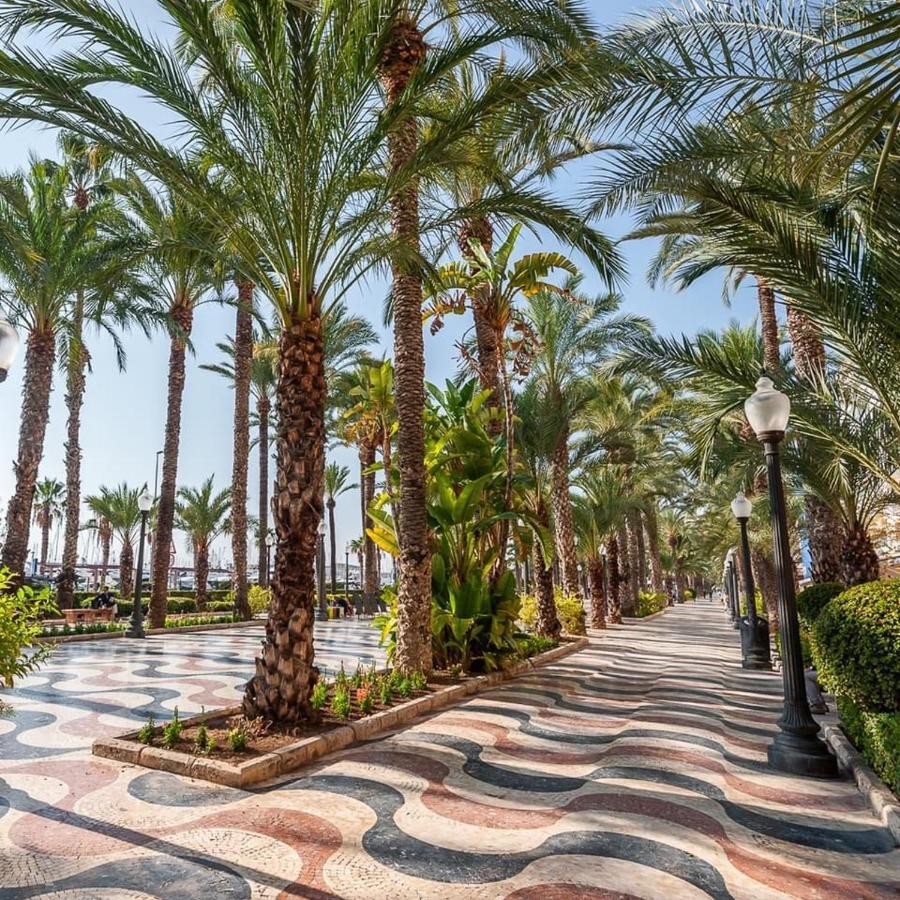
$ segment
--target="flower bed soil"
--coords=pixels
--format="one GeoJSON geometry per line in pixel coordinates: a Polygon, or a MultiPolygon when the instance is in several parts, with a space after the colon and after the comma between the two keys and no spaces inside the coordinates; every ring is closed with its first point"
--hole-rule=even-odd
{"type": "Polygon", "coordinates": [[[295,771],[324,755],[406,724],[419,716],[461,701],[467,697],[490,689],[504,681],[583,649],[588,643],[587,638],[563,639],[560,645],[529,660],[516,663],[502,671],[480,676],[454,676],[449,673],[435,673],[425,690],[414,691],[409,698],[397,698],[388,706],[376,703],[371,713],[362,714],[352,690],[350,718],[338,718],[325,708],[319,722],[285,729],[271,729],[264,734],[251,737],[244,752],[234,752],[227,746],[227,733],[233,721],[241,717],[240,707],[217,710],[182,720],[183,728],[180,738],[172,750],[160,746],[162,725],[158,728],[152,746],[138,742],[136,730],[115,738],[100,738],[93,743],[94,755],[236,787],[248,787],[295,771]],[[217,749],[208,754],[199,753],[194,746],[198,728],[205,724],[209,736],[216,739],[217,749]]]}

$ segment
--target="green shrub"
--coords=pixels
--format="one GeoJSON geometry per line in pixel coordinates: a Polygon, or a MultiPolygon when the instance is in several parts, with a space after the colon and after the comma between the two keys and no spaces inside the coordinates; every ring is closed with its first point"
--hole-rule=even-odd
{"type": "Polygon", "coordinates": [[[234,611],[233,603],[226,601],[209,601],[204,608],[204,612],[213,612],[230,613],[234,611]]]}
{"type": "Polygon", "coordinates": [[[183,730],[183,725],[179,718],[178,708],[176,707],[174,711],[174,718],[163,727],[163,744],[168,749],[173,749],[177,744],[183,730]]]}
{"type": "Polygon", "coordinates": [[[818,584],[813,584],[798,593],[796,599],[798,614],[801,624],[807,628],[811,628],[821,612],[830,601],[844,591],[844,587],[840,583],[826,582],[818,584]]]}
{"type": "Polygon", "coordinates": [[[696,596],[696,592],[690,588],[686,588],[683,593],[683,597],[684,601],[690,601],[694,600],[696,596]]]}
{"type": "Polygon", "coordinates": [[[310,698],[310,706],[317,712],[322,710],[325,706],[327,701],[328,691],[327,683],[323,680],[319,680],[314,686],[310,698]]]}
{"type": "Polygon", "coordinates": [[[228,731],[226,740],[230,749],[236,753],[244,752],[249,744],[250,734],[244,725],[238,725],[228,731]]]}
{"type": "MultiPolygon", "coordinates": [[[[553,593],[558,616],[564,632],[574,635],[586,635],[586,612],[580,598],[563,595],[562,590],[558,589],[553,593]]],[[[519,614],[519,619],[528,631],[533,632],[537,626],[538,614],[538,602],[535,595],[522,595],[519,614]]]]}
{"type": "Polygon", "coordinates": [[[530,635],[523,639],[520,645],[520,650],[522,657],[527,659],[554,648],[558,646],[558,642],[552,639],[535,635],[530,635]]]}
{"type": "Polygon", "coordinates": [[[154,737],[156,726],[155,720],[153,714],[150,713],[146,722],[138,732],[137,738],[139,742],[147,745],[151,745],[154,737]]]}
{"type": "Polygon", "coordinates": [[[12,688],[14,679],[22,677],[35,670],[47,657],[50,650],[38,641],[43,632],[43,618],[59,614],[48,589],[36,592],[30,587],[21,586],[14,591],[9,590],[14,578],[8,569],[4,568],[0,570],[0,685],[12,688]]]}
{"type": "Polygon", "coordinates": [[[391,704],[393,697],[390,677],[383,677],[380,682],[379,689],[379,697],[381,704],[387,706],[391,704]]]}
{"type": "Polygon", "coordinates": [[[812,648],[821,682],[831,693],[851,700],[869,712],[900,712],[900,579],[868,583],[851,588],[831,600],[820,613],[811,632],[812,648]]]}
{"type": "Polygon", "coordinates": [[[847,698],[839,697],[837,703],[842,725],[847,735],[877,773],[895,793],[900,793],[900,712],[886,713],[875,713],[867,712],[847,698]]]}
{"type": "Polygon", "coordinates": [[[667,606],[668,600],[667,595],[663,592],[640,592],[638,602],[636,609],[636,617],[640,618],[652,615],[661,611],[667,606]]]}
{"type": "Polygon", "coordinates": [[[333,693],[331,705],[331,712],[336,718],[343,719],[349,718],[351,710],[350,690],[348,684],[344,683],[343,685],[336,685],[333,693]]]}
{"type": "Polygon", "coordinates": [[[192,613],[197,612],[197,603],[195,599],[181,598],[170,595],[167,598],[167,612],[171,614],[175,614],[192,613]]]}
{"type": "Polygon", "coordinates": [[[251,611],[254,616],[267,613],[271,602],[271,591],[258,585],[251,585],[248,591],[248,600],[251,611]]]}

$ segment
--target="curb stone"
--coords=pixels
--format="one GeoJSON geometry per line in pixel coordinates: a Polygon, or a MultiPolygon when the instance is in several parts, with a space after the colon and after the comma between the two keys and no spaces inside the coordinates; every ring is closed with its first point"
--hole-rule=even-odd
{"type": "MultiPolygon", "coordinates": [[[[502,671],[475,677],[458,684],[447,686],[378,713],[329,730],[319,735],[307,737],[239,764],[183,753],[172,752],[156,746],[146,746],[137,742],[137,730],[111,738],[97,738],[92,747],[93,755],[234,787],[245,788],[289,774],[326,755],[344,748],[357,741],[369,740],[397,727],[406,725],[421,716],[462,701],[468,696],[490,690],[503,682],[581,650],[590,645],[587,636],[570,640],[551,650],[502,671]]],[[[205,713],[182,720],[186,728],[217,717],[237,715],[242,708],[235,706],[205,713]]]]}
{"type": "Polygon", "coordinates": [[[891,833],[897,846],[900,846],[900,801],[877,775],[851,743],[839,725],[835,724],[823,724],[823,731],[827,743],[837,757],[841,769],[852,775],[858,790],[866,800],[873,813],[891,833]]]}

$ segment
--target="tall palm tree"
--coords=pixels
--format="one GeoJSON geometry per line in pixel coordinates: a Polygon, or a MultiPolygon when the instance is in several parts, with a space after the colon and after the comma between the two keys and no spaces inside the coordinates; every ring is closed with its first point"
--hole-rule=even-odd
{"type": "Polygon", "coordinates": [[[226,488],[214,494],[213,479],[211,474],[198,489],[182,487],[178,490],[175,512],[175,524],[178,529],[186,533],[193,553],[198,609],[203,609],[208,599],[207,587],[209,567],[209,548],[214,539],[232,527],[232,522],[228,517],[231,510],[230,491],[226,488]]]}
{"type": "Polygon", "coordinates": [[[150,617],[152,627],[163,627],[165,620],[169,573],[169,548],[172,542],[175,510],[182,407],[186,375],[186,358],[196,309],[216,283],[218,230],[209,217],[190,204],[182,194],[167,185],[157,192],[138,173],[131,173],[123,187],[123,196],[137,232],[146,248],[148,276],[154,280],[158,305],[165,313],[170,346],[168,371],[166,415],[158,506],[153,542],[150,617]]]}
{"type": "Polygon", "coordinates": [[[43,454],[54,366],[59,342],[67,339],[72,320],[72,296],[81,289],[93,315],[100,318],[96,311],[108,304],[116,279],[111,261],[119,247],[102,231],[108,208],[101,203],[84,212],[75,212],[68,204],[69,177],[66,169],[50,162],[32,160],[26,173],[0,177],[0,278],[4,288],[0,306],[9,320],[27,334],[19,445],[15,465],[15,489],[7,510],[6,537],[0,561],[13,572],[22,574],[27,554],[27,543],[38,467],[43,454]]]}
{"type": "Polygon", "coordinates": [[[574,531],[569,497],[570,481],[569,441],[573,422],[596,390],[592,370],[611,355],[624,341],[649,330],[649,322],[639,317],[617,314],[622,299],[616,295],[589,298],[579,294],[581,278],[568,279],[563,292],[539,292],[529,298],[524,311],[536,336],[538,350],[533,361],[534,376],[541,385],[555,417],[552,429],[556,442],[551,462],[551,492],[557,553],[561,563],[563,589],[575,597],[580,594],[574,531]]]}
{"type": "Polygon", "coordinates": [[[37,483],[35,493],[35,502],[34,521],[41,529],[41,541],[40,562],[41,572],[45,571],[48,560],[49,536],[53,523],[64,514],[67,506],[65,485],[57,479],[45,478],[37,483]]]}
{"type": "Polygon", "coordinates": [[[143,488],[129,488],[127,484],[123,483],[113,488],[101,486],[97,494],[86,496],[84,502],[94,515],[96,523],[106,522],[110,530],[122,542],[119,559],[120,579],[119,592],[123,600],[131,600],[133,588],[134,544],[137,537],[141,516],[138,500],[143,488]]]}
{"type": "MultiPolygon", "coordinates": [[[[90,359],[84,340],[85,297],[83,288],[75,291],[68,341],[68,353],[65,361],[66,379],[67,434],[65,447],[66,475],[66,492],[69,502],[66,510],[62,560],[62,571],[58,586],[57,602],[61,609],[74,606],[75,570],[78,559],[78,539],[80,530],[81,464],[80,436],[82,407],[86,380],[86,371],[90,359]]],[[[96,145],[90,145],[79,136],[64,132],[58,139],[64,165],[70,179],[73,206],[79,212],[85,212],[93,200],[102,200],[109,195],[112,174],[108,152],[96,145]]]]}
{"type": "Polygon", "coordinates": [[[332,590],[337,590],[337,550],[335,518],[336,497],[356,488],[356,484],[350,484],[350,468],[333,462],[326,466],[324,483],[326,496],[326,506],[328,511],[329,521],[331,572],[331,582],[332,590]]]}

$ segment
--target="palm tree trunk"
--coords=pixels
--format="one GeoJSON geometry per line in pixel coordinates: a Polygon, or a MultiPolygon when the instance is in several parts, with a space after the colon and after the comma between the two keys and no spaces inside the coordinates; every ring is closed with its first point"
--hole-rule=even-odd
{"type": "MultiPolygon", "coordinates": [[[[804,499],[807,536],[811,562],[811,576],[814,583],[840,582],[843,576],[841,557],[846,531],[841,521],[824,502],[808,491],[804,499]]],[[[814,384],[825,374],[826,356],[820,330],[809,318],[789,305],[787,312],[787,317],[796,371],[803,379],[814,384]]]]}
{"type": "Polygon", "coordinates": [[[235,612],[240,619],[249,620],[252,616],[248,598],[247,561],[248,554],[247,539],[247,498],[250,431],[250,386],[253,344],[252,323],[253,283],[245,280],[237,280],[238,298],[234,347],[234,423],[233,466],[231,496],[231,516],[232,520],[231,537],[234,572],[233,584],[235,612]]]}
{"type": "Polygon", "coordinates": [[[878,580],[880,573],[879,560],[867,530],[863,524],[858,521],[848,530],[842,553],[843,583],[849,587],[878,580]]]}
{"type": "Polygon", "coordinates": [[[638,584],[639,590],[643,590],[648,584],[648,568],[646,547],[645,543],[643,515],[640,511],[635,511],[633,515],[634,517],[634,529],[638,558],[638,584]]]}
{"type": "Polygon", "coordinates": [[[49,537],[51,521],[51,512],[49,503],[45,503],[41,515],[41,538],[40,567],[41,573],[44,575],[47,563],[49,547],[49,537]]]}
{"type": "Polygon", "coordinates": [[[651,574],[651,588],[654,593],[665,593],[665,588],[660,549],[657,510],[655,502],[650,502],[644,513],[644,524],[647,540],[647,548],[649,557],[651,574]]]}
{"type": "Polygon", "coordinates": [[[80,436],[81,414],[85,389],[85,375],[87,360],[87,352],[82,342],[83,316],[83,297],[80,291],[76,296],[73,327],[74,332],[70,339],[71,343],[67,369],[67,388],[65,401],[67,409],[67,439],[65,445],[66,485],[66,501],[62,566],[62,577],[59,584],[57,598],[59,608],[64,609],[73,608],[78,558],[78,542],[80,526],[81,486],[80,479],[81,459],[80,436]]]}
{"type": "MultiPolygon", "coordinates": [[[[394,312],[394,349],[401,507],[397,525],[399,548],[398,623],[395,665],[402,673],[432,670],[431,608],[431,563],[430,536],[427,522],[424,420],[425,394],[424,382],[425,364],[422,319],[422,279],[418,264],[412,259],[420,253],[419,184],[413,183],[392,195],[390,203],[393,233],[406,252],[392,259],[394,312]]],[[[385,48],[379,71],[389,107],[396,106],[417,68],[425,61],[426,44],[414,20],[401,15],[392,22],[390,38],[385,48]]],[[[389,172],[400,172],[415,155],[418,144],[418,126],[415,118],[407,115],[388,136],[389,172]]]]}
{"type": "Polygon", "coordinates": [[[207,589],[209,569],[209,545],[204,541],[196,543],[195,552],[195,569],[196,591],[196,599],[198,611],[205,610],[209,598],[207,589]]]}
{"type": "Polygon", "coordinates": [[[777,580],[773,561],[769,555],[751,546],[751,566],[765,605],[771,635],[779,634],[779,625],[777,591],[777,580]]]}
{"type": "Polygon", "coordinates": [[[618,537],[610,537],[606,543],[607,555],[608,583],[609,590],[608,599],[608,620],[610,624],[621,624],[622,620],[621,599],[621,587],[622,581],[619,562],[620,554],[618,537]]]}
{"type": "MultiPolygon", "coordinates": [[[[472,309],[478,359],[477,372],[481,389],[491,391],[491,396],[487,402],[488,406],[499,412],[501,396],[501,380],[500,376],[501,356],[501,345],[486,313],[486,305],[490,299],[484,294],[469,297],[472,309]]],[[[486,252],[490,253],[493,241],[493,231],[490,221],[485,217],[478,217],[467,221],[461,226],[458,243],[463,257],[471,264],[474,258],[470,240],[480,244],[486,252]]],[[[499,436],[502,427],[499,415],[492,417],[487,426],[488,433],[495,438],[499,436]]]]}
{"type": "Polygon", "coordinates": [[[588,561],[588,570],[591,604],[591,622],[593,629],[606,629],[607,601],[604,588],[603,565],[598,555],[593,554],[588,561]]]}
{"type": "Polygon", "coordinates": [[[375,447],[367,442],[360,444],[361,490],[362,506],[364,559],[362,577],[364,608],[370,612],[377,608],[380,581],[375,543],[368,534],[368,524],[367,509],[374,500],[376,491],[375,474],[371,469],[375,462],[375,447]]]}
{"type": "Polygon", "coordinates": [[[134,561],[132,545],[130,541],[123,541],[120,557],[119,565],[120,571],[120,589],[119,593],[122,600],[127,601],[132,598],[133,590],[133,569],[134,561]]]}
{"type": "Polygon", "coordinates": [[[269,475],[268,471],[269,455],[269,424],[270,402],[268,398],[263,396],[257,400],[258,428],[259,471],[259,510],[258,515],[259,521],[258,558],[259,584],[264,587],[268,587],[268,560],[266,546],[268,531],[268,505],[269,475]]]}
{"type": "Polygon", "coordinates": [[[627,513],[626,520],[626,532],[628,563],[628,575],[626,582],[628,588],[626,601],[623,605],[623,616],[634,616],[637,610],[640,587],[640,561],[638,537],[640,529],[640,518],[637,510],[632,510],[627,513]]]}
{"type": "Polygon", "coordinates": [[[561,632],[561,624],[559,620],[555,602],[551,570],[546,565],[540,542],[535,535],[532,552],[534,575],[535,591],[537,602],[537,614],[536,631],[538,635],[551,638],[557,638],[561,632]]]}
{"type": "Polygon", "coordinates": [[[329,497],[327,503],[329,522],[329,526],[331,585],[332,592],[337,591],[337,546],[335,528],[335,501],[333,497],[329,497]]]}
{"type": "Polygon", "coordinates": [[[624,522],[617,527],[617,538],[619,554],[620,578],[618,597],[619,597],[620,612],[622,616],[630,615],[633,604],[633,596],[631,592],[631,557],[629,551],[629,544],[626,526],[624,522]]]}
{"type": "Polygon", "coordinates": [[[38,469],[42,457],[49,413],[49,404],[56,351],[56,339],[53,331],[31,331],[27,340],[25,368],[18,448],[14,469],[16,480],[15,488],[7,509],[5,541],[0,562],[16,576],[23,576],[28,550],[28,541],[38,469]]]}
{"type": "Polygon", "coordinates": [[[780,348],[774,291],[764,280],[757,278],[758,300],[764,356],[764,363],[766,371],[771,377],[776,377],[780,369],[780,348]]]}
{"type": "Polygon", "coordinates": [[[111,531],[105,520],[101,520],[99,527],[101,548],[101,559],[100,582],[101,588],[105,588],[109,564],[111,541],[111,531]]]}
{"type": "Polygon", "coordinates": [[[574,530],[569,492],[569,472],[568,431],[564,430],[559,436],[556,448],[551,459],[551,500],[553,513],[556,551],[561,565],[561,575],[563,591],[568,596],[577,597],[581,596],[577,565],[574,530]]]}
{"type": "Polygon", "coordinates": [[[278,421],[276,479],[273,515],[276,537],[276,556],[271,588],[272,595],[263,646],[255,664],[255,676],[247,683],[242,710],[248,718],[262,717],[272,721],[289,723],[318,717],[308,702],[319,675],[314,663],[314,623],[317,598],[316,565],[319,538],[318,531],[323,513],[325,456],[325,383],[322,320],[316,316],[284,327],[279,340],[279,373],[276,395],[278,421]]]}

